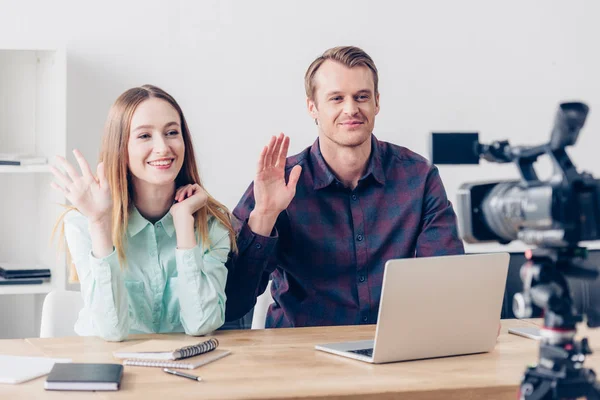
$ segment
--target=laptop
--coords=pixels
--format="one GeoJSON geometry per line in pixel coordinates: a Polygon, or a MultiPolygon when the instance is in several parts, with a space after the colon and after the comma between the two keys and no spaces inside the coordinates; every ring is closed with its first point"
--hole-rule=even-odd
{"type": "Polygon", "coordinates": [[[496,343],[510,255],[506,253],[479,254],[390,260],[385,265],[377,326],[374,340],[322,344],[314,346],[318,350],[375,364],[411,360],[488,352],[492,350],[496,343]]]}

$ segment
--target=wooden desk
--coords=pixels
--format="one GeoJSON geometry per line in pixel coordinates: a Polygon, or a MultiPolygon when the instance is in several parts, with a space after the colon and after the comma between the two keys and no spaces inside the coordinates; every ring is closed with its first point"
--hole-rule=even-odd
{"type": "MultiPolygon", "coordinates": [[[[515,399],[517,387],[526,365],[537,361],[538,342],[506,333],[509,327],[533,325],[533,321],[504,320],[496,349],[492,353],[378,365],[373,365],[313,350],[314,344],[336,341],[370,339],[374,334],[374,326],[353,326],[216,332],[222,348],[232,350],[232,355],[191,372],[203,377],[204,382],[196,382],[166,374],[159,368],[125,366],[121,390],[117,392],[48,392],[43,389],[44,377],[18,385],[0,385],[0,399],[64,399],[94,398],[145,399],[163,398],[170,399],[243,399],[310,398],[363,399],[372,398],[389,399],[401,397],[405,399],[515,399]]],[[[97,338],[72,337],[47,339],[0,340],[0,354],[62,357],[71,358],[76,362],[119,362],[112,358],[112,351],[136,342],[109,343],[97,338]]],[[[587,330],[582,328],[580,332],[590,337],[591,345],[596,353],[585,364],[600,372],[600,330],[587,330]]],[[[179,335],[138,335],[133,338],[165,338],[178,340],[189,344],[197,342],[197,338],[179,335]]]]}

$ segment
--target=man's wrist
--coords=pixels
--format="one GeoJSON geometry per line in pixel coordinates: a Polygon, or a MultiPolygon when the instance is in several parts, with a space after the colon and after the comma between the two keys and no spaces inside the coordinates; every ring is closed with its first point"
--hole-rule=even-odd
{"type": "Polygon", "coordinates": [[[270,236],[273,229],[277,220],[279,213],[261,212],[262,211],[253,210],[250,214],[248,224],[251,230],[256,234],[267,237],[270,236]]]}

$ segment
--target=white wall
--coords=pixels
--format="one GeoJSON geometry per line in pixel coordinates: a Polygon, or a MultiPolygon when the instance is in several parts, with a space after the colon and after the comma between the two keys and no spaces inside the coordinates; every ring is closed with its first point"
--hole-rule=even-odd
{"type": "MultiPolygon", "coordinates": [[[[163,87],[180,102],[194,136],[204,181],[210,193],[232,208],[252,179],[257,155],[270,136],[282,131],[291,136],[293,154],[310,145],[316,138],[315,126],[305,111],[303,76],[308,64],[328,47],[346,44],[359,45],[373,57],[380,71],[381,110],[374,129],[377,136],[427,155],[427,139],[430,131],[480,131],[482,142],[506,138],[517,144],[546,142],[559,101],[578,99],[590,104],[592,110],[577,146],[571,152],[577,165],[600,175],[597,153],[600,143],[600,54],[595,50],[600,34],[600,2],[593,0],[481,1],[475,0],[434,1],[316,0],[289,1],[265,0],[244,1],[222,0],[184,1],[171,0],[99,1],[20,1],[0,0],[0,47],[65,45],[68,56],[68,137],[91,159],[97,159],[101,131],[109,106],[120,93],[132,86],[150,83],[163,87]]],[[[516,177],[513,166],[441,167],[440,171],[452,201],[461,182],[482,179],[516,177]]]]}

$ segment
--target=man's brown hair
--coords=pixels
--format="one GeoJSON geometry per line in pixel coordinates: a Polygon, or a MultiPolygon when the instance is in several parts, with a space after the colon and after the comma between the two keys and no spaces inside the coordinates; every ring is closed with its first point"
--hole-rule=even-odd
{"type": "Polygon", "coordinates": [[[305,88],[307,97],[314,101],[315,84],[314,77],[317,71],[326,60],[336,61],[349,68],[364,66],[368,67],[373,72],[374,90],[374,96],[378,95],[378,72],[374,62],[370,56],[360,48],[352,46],[339,46],[327,50],[320,56],[313,61],[309,67],[305,75],[305,88]]]}

